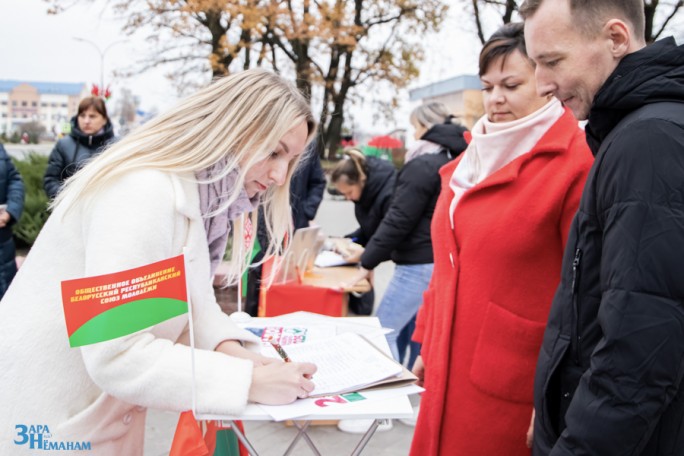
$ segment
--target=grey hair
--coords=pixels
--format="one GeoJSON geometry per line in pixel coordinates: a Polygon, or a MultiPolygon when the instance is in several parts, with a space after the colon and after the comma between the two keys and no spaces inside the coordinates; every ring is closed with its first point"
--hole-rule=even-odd
{"type": "Polygon", "coordinates": [[[448,123],[453,116],[442,102],[430,102],[417,107],[410,113],[410,122],[415,125],[420,125],[428,129],[432,128],[435,125],[444,123],[448,123]]]}

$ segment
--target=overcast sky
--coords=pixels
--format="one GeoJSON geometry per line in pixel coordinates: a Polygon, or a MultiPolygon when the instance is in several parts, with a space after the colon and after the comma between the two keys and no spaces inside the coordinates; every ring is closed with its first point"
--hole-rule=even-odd
{"type": "MultiPolygon", "coordinates": [[[[100,76],[100,56],[92,45],[73,39],[82,38],[93,41],[102,51],[113,43],[126,38],[121,32],[121,22],[116,21],[111,13],[102,13],[101,1],[74,1],[75,6],[58,15],[47,15],[47,3],[41,0],[0,0],[0,79],[12,79],[37,81],[98,83],[100,76]]],[[[421,78],[411,85],[415,87],[457,75],[476,72],[479,45],[474,34],[463,26],[463,21],[458,21],[450,17],[445,21],[440,33],[429,38],[425,62],[421,67],[421,78]]],[[[133,60],[145,54],[149,49],[141,36],[114,45],[107,50],[104,61],[104,83],[111,83],[114,93],[123,86],[130,88],[141,100],[141,109],[148,110],[155,108],[162,111],[177,99],[176,92],[164,77],[162,71],[154,71],[126,79],[113,80],[112,70],[125,68],[133,60]]],[[[413,106],[408,100],[408,94],[403,94],[403,101],[394,124],[383,125],[381,129],[405,126],[407,116],[413,106]]],[[[352,107],[355,123],[368,125],[371,119],[366,119],[368,106],[352,107]]]]}

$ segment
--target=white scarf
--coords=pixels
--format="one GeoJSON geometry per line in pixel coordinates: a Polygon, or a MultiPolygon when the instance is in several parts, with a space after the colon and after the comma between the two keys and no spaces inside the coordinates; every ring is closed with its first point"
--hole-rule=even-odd
{"type": "Polygon", "coordinates": [[[429,154],[434,154],[440,152],[443,148],[438,144],[425,140],[417,140],[412,146],[408,148],[405,157],[405,163],[419,156],[429,154]]]}
{"type": "Polygon", "coordinates": [[[530,151],[548,130],[565,113],[561,102],[554,98],[536,111],[522,118],[510,122],[492,123],[484,116],[475,124],[472,130],[472,139],[462,158],[453,173],[450,182],[450,187],[454,194],[450,207],[450,217],[452,229],[455,208],[465,192],[481,182],[512,161],[530,151]]]}

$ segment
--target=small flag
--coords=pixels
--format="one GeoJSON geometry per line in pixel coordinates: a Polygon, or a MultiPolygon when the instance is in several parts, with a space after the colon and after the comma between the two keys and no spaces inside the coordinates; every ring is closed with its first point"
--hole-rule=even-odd
{"type": "Polygon", "coordinates": [[[63,305],[70,346],[76,347],[109,340],[127,335],[188,312],[186,279],[183,254],[175,257],[132,269],[109,274],[65,281],[61,283],[63,305]]]}

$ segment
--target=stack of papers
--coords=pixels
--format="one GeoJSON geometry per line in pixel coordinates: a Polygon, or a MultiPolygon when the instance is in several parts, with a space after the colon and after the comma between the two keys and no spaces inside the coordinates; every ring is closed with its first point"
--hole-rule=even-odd
{"type": "Polygon", "coordinates": [[[287,347],[287,353],[290,359],[295,362],[310,362],[316,364],[318,369],[313,378],[315,389],[310,393],[311,397],[341,394],[354,391],[358,391],[381,385],[396,384],[405,384],[414,382],[416,378],[401,365],[382,352],[365,339],[357,334],[351,333],[346,333],[335,337],[316,342],[292,345],[287,347]]]}
{"type": "Polygon", "coordinates": [[[346,265],[351,264],[343,256],[338,253],[328,250],[324,250],[319,253],[316,257],[314,263],[315,266],[320,268],[346,265]]]}

